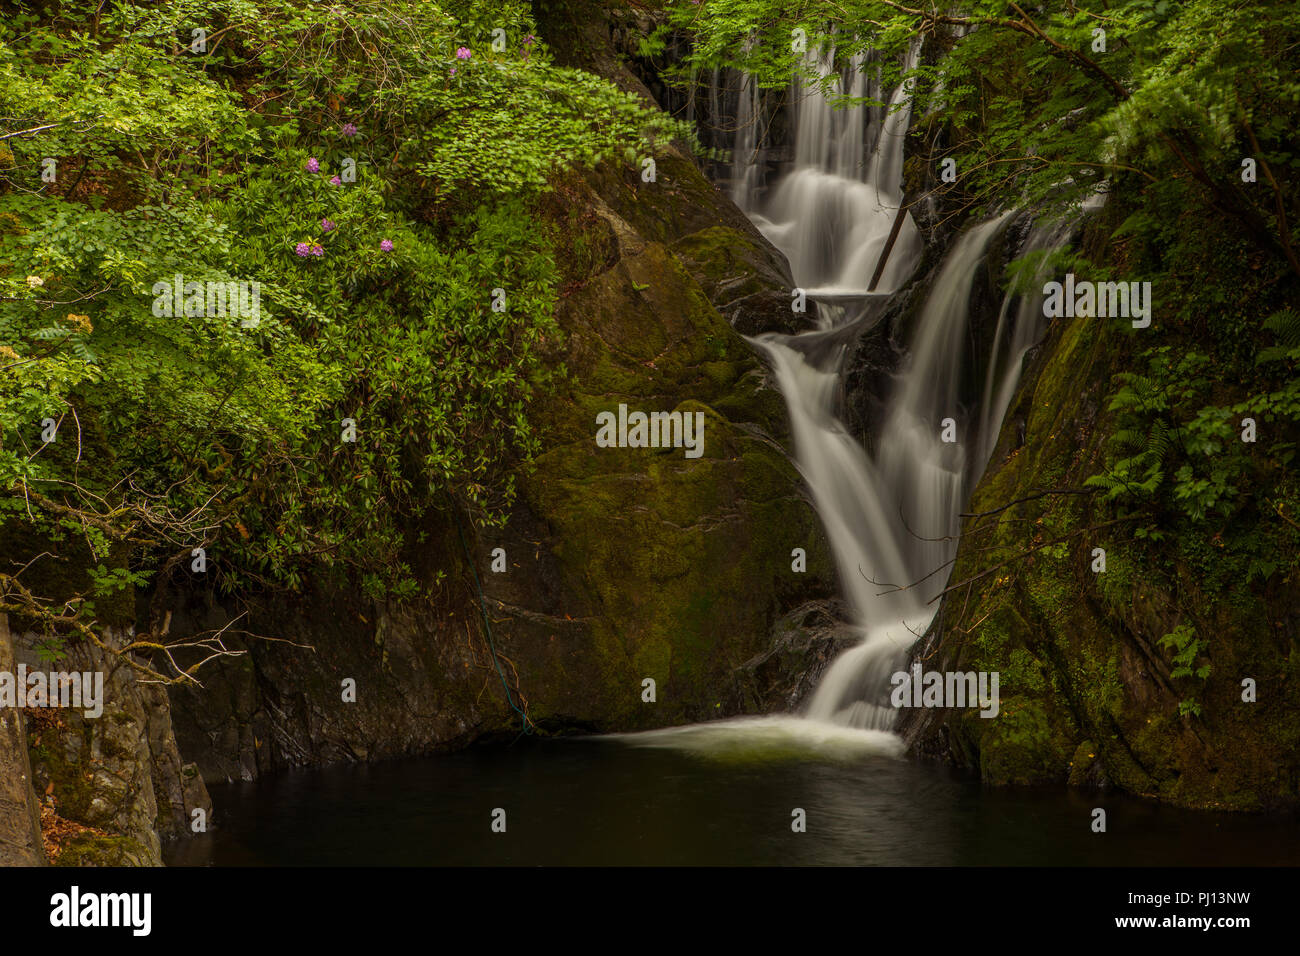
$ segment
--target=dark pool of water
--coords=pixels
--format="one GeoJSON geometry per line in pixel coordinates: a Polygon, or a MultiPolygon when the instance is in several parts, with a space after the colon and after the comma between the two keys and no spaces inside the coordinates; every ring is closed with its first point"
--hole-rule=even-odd
{"type": "Polygon", "coordinates": [[[934,766],[872,754],[841,761],[783,755],[767,760],[721,761],[692,753],[631,747],[615,740],[544,740],[414,760],[291,772],[257,782],[213,787],[217,829],[169,848],[171,865],[745,865],[1294,865],[1300,862],[1300,823],[1293,817],[1224,815],[1181,811],[1111,794],[989,789],[934,766]],[[1092,808],[1107,809],[1107,833],[1091,832],[1092,808]],[[807,811],[807,832],[791,832],[792,809],[807,811]],[[491,832],[493,809],[506,809],[506,833],[491,832]]]}

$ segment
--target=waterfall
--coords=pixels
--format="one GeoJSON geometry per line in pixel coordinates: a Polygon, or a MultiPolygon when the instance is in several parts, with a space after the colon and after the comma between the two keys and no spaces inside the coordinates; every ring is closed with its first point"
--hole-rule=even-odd
{"type": "Polygon", "coordinates": [[[764,118],[758,86],[748,74],[742,74],[737,107],[733,167],[734,173],[730,193],[733,202],[748,213],[761,187],[762,173],[765,163],[764,155],[760,151],[764,138],[759,125],[764,118]]]}
{"type": "MultiPolygon", "coordinates": [[[[787,257],[797,281],[812,297],[865,296],[902,201],[903,145],[911,115],[910,89],[904,84],[894,91],[887,110],[875,111],[863,104],[837,110],[834,102],[841,94],[862,99],[876,92],[863,55],[854,55],[837,71],[834,47],[821,53],[811,51],[804,57],[808,75],[832,75],[831,89],[796,78],[791,85],[789,115],[794,137],[793,167],[778,180],[769,198],[760,196],[765,158],[760,149],[762,111],[756,86],[748,76],[741,77],[731,195],[765,235],[787,257]]],[[[892,292],[910,275],[921,252],[920,232],[907,211],[877,289],[892,292]]],[[[919,47],[914,46],[905,61],[908,70],[915,64],[919,47]]]]}
{"type": "MultiPolygon", "coordinates": [[[[935,607],[928,602],[943,589],[948,576],[940,571],[955,553],[959,511],[964,500],[966,463],[962,441],[946,443],[941,440],[943,418],[961,419],[958,393],[972,283],[993,236],[1009,216],[1009,212],[974,227],[958,239],[944,262],[920,314],[905,365],[897,379],[873,460],[834,414],[834,400],[853,337],[842,336],[833,349],[825,341],[844,325],[788,336],[767,333],[753,340],[768,356],[789,409],[797,463],[808,484],[831,546],[843,591],[863,641],[836,660],[815,691],[807,712],[810,717],[867,729],[888,729],[895,713],[888,705],[889,678],[931,619],[935,607]]],[[[871,320],[868,311],[848,321],[859,325],[871,320]]]]}
{"type": "MultiPolygon", "coordinates": [[[[1047,323],[1042,310],[1042,285],[1051,273],[1050,257],[1068,244],[1082,217],[1104,204],[1104,192],[1098,192],[1084,200],[1072,213],[1058,220],[1042,220],[1035,222],[1019,251],[1019,258],[1038,254],[1040,258],[1025,292],[1010,289],[1004,297],[999,313],[980,405],[980,425],[978,435],[978,453],[972,464],[982,472],[997,443],[1002,423],[1020,380],[1024,356],[1042,337],[1047,323]]],[[[977,473],[972,475],[972,481],[980,477],[977,473]]]]}
{"type": "MultiPolygon", "coordinates": [[[[816,327],[795,335],[765,333],[749,339],[767,358],[788,408],[796,463],[810,490],[860,642],[830,664],[801,717],[784,715],[728,720],[616,736],[635,746],[681,749],[727,759],[811,751],[835,758],[866,754],[900,755],[904,744],[891,730],[897,711],[889,705],[890,679],[932,620],[957,547],[958,515],[994,444],[1004,414],[1018,383],[1024,355],[1042,335],[1041,296],[1010,291],[1003,299],[976,421],[969,421],[969,397],[960,392],[974,283],[993,239],[1015,213],[1005,212],[965,230],[947,252],[911,331],[906,359],[894,379],[873,456],[855,439],[836,412],[847,365],[859,337],[878,319],[891,294],[909,279],[920,257],[920,236],[908,213],[876,294],[866,289],[902,200],[903,143],[911,107],[907,86],[894,90],[889,108],[832,109],[832,94],[794,82],[790,120],[796,144],[793,160],[764,199],[766,168],[763,103],[755,84],[742,77],[730,194],[790,262],[795,280],[816,305],[816,327]],[[946,417],[957,422],[956,442],[942,441],[946,417]]],[[[1022,253],[1052,252],[1068,241],[1077,219],[1034,225],[1022,253]]],[[[836,88],[878,100],[878,83],[868,62],[855,57],[836,88]]],[[[833,53],[809,58],[809,64],[830,71],[833,53]]],[[[709,94],[715,117],[719,74],[709,94]]],[[[1099,195],[1083,203],[1083,212],[1103,202],[1099,195]]]]}
{"type": "MultiPolygon", "coordinates": [[[[795,80],[790,99],[795,144],[793,165],[764,203],[755,188],[759,105],[751,84],[742,81],[739,114],[747,119],[733,173],[733,194],[766,236],[788,256],[796,282],[818,301],[818,328],[796,335],[763,334],[751,340],[768,358],[789,411],[796,459],[822,521],[861,643],[835,660],[807,706],[808,717],[856,728],[887,731],[896,713],[888,704],[889,679],[929,623],[955,549],[967,467],[965,440],[983,432],[964,426],[957,442],[941,441],[942,421],[950,417],[963,426],[959,393],[973,280],[993,237],[1011,213],[1004,213],[969,230],[956,241],[941,267],[908,344],[908,357],[895,383],[873,459],[835,414],[845,363],[859,334],[878,316],[880,299],[867,294],[868,283],[902,202],[903,144],[910,118],[911,96],[906,82],[893,91],[888,109],[833,108],[835,92],[860,97],[877,93],[862,58],[852,58],[843,73],[833,74],[834,50],[807,57],[810,69],[833,75],[837,83],[828,93],[795,80]]],[[[907,280],[920,256],[920,236],[906,212],[903,224],[878,288],[887,295],[907,280]]],[[[915,47],[905,66],[915,65],[915,47]]]]}

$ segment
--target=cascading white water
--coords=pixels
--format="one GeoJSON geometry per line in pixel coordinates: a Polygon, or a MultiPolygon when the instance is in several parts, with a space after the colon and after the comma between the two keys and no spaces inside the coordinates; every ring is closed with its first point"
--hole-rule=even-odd
{"type": "MultiPolygon", "coordinates": [[[[1045,321],[1042,312],[1042,294],[1030,292],[1019,296],[1010,290],[1003,299],[991,349],[980,408],[979,450],[975,462],[977,467],[984,468],[997,442],[1002,421],[1019,381],[1024,356],[1041,338],[1045,321]]],[[[1065,245],[1072,233],[1073,222],[1064,220],[1055,223],[1039,222],[1034,225],[1021,250],[1021,256],[1039,253],[1050,254],[1065,245]]],[[[1048,272],[1045,265],[1041,263],[1031,281],[1039,285],[1048,272]]]]}
{"type": "MultiPolygon", "coordinates": [[[[946,584],[945,568],[955,551],[966,466],[962,443],[941,441],[942,419],[960,419],[959,388],[972,280],[991,239],[1009,213],[968,230],[949,252],[923,308],[872,459],[837,418],[834,407],[846,355],[872,308],[820,305],[818,329],[795,336],[768,334],[752,340],[768,355],[791,416],[796,459],[809,486],[835,558],[843,592],[864,639],[836,661],[820,683],[807,709],[810,717],[865,729],[887,730],[896,713],[886,705],[889,677],[930,621],[934,608],[928,603],[946,584]]],[[[822,300],[865,295],[902,200],[903,143],[910,116],[910,89],[901,84],[882,113],[863,106],[837,110],[820,88],[806,89],[795,81],[790,118],[795,140],[794,168],[778,182],[767,203],[759,204],[751,163],[758,150],[747,132],[733,177],[733,193],[770,240],[786,253],[797,283],[822,300]]],[[[878,288],[890,293],[910,276],[920,255],[920,234],[907,213],[878,288]]],[[[840,89],[858,98],[872,92],[861,58],[853,58],[840,78],[840,89]]],[[[742,84],[742,113],[753,131],[758,108],[750,85],[742,84]]],[[[825,74],[832,70],[834,50],[822,58],[810,57],[809,66],[825,74]]]]}
{"type": "MultiPolygon", "coordinates": [[[[902,200],[903,143],[911,116],[910,89],[900,84],[882,118],[864,105],[835,109],[835,95],[797,79],[792,83],[790,112],[794,138],[794,163],[765,200],[760,195],[763,157],[757,147],[761,114],[756,87],[748,77],[742,77],[737,118],[738,129],[732,180],[732,197],[774,245],[786,255],[797,281],[811,295],[826,297],[865,295],[902,200]]],[[[921,238],[909,212],[905,215],[877,289],[883,292],[894,291],[909,276],[921,254],[921,238]]],[[[838,75],[838,92],[861,99],[874,92],[862,56],[853,56],[838,75]]],[[[807,70],[816,75],[834,73],[834,48],[822,54],[808,53],[807,70]]],[[[914,46],[906,65],[911,69],[917,54],[914,46]]]]}
{"type": "Polygon", "coordinates": [[[763,140],[763,131],[758,127],[764,118],[761,106],[760,92],[752,77],[746,74],[742,76],[737,105],[733,168],[738,175],[733,178],[730,193],[733,202],[748,212],[748,207],[761,187],[761,175],[765,160],[759,150],[763,140]]]}
{"type": "Polygon", "coordinates": [[[979,446],[975,466],[984,469],[997,443],[1002,422],[1019,383],[1024,357],[1042,338],[1047,323],[1042,310],[1042,283],[1051,273],[1051,257],[1068,244],[1078,224],[1078,218],[1101,207],[1105,198],[1104,192],[1097,192],[1081,203],[1074,214],[1055,220],[1040,220],[1033,225],[1019,252],[1021,259],[1035,254],[1040,257],[1025,291],[1009,290],[1002,302],[990,355],[980,408],[979,446]]]}
{"type": "Polygon", "coordinates": [[[947,575],[935,572],[948,564],[956,548],[957,514],[963,502],[965,463],[961,442],[942,442],[942,419],[960,417],[957,394],[972,281],[989,243],[1008,213],[969,229],[955,244],[940,271],[919,318],[906,364],[898,378],[873,461],[834,415],[833,401],[847,348],[842,344],[828,356],[819,346],[829,333],[820,330],[795,336],[765,335],[755,340],[768,355],[789,409],[797,459],[825,526],[845,596],[863,636],[862,643],[837,659],[820,683],[807,709],[810,717],[868,729],[888,729],[895,710],[885,705],[890,675],[933,617],[931,601],[943,588],[947,575]]]}
{"type": "MultiPolygon", "coordinates": [[[[837,110],[823,92],[794,83],[790,120],[795,139],[795,161],[765,200],[761,192],[764,173],[761,100],[754,84],[741,82],[732,197],[790,261],[795,280],[817,304],[817,328],[796,335],[764,334],[750,340],[767,355],[789,411],[795,455],[827,534],[846,601],[863,640],[836,659],[822,678],[801,720],[787,717],[725,721],[626,736],[631,743],[725,754],[744,746],[806,747],[835,755],[857,752],[898,754],[903,744],[890,731],[897,713],[888,703],[891,677],[930,622],[957,546],[958,514],[966,496],[967,443],[980,436],[978,468],[1018,380],[1022,355],[1037,339],[1042,325],[1026,312],[1038,303],[1023,296],[1013,330],[1002,330],[1012,297],[1004,302],[978,427],[963,420],[960,389],[973,283],[989,246],[1011,212],[980,223],[959,237],[945,257],[912,332],[907,358],[895,381],[873,457],[853,437],[835,413],[845,364],[859,335],[879,314],[879,306],[912,275],[921,254],[921,236],[907,213],[874,295],[867,290],[902,200],[903,142],[910,114],[909,89],[894,90],[889,110],[859,106],[837,110]],[[958,442],[942,441],[944,418],[958,420],[958,442]]],[[[877,97],[874,83],[857,58],[840,78],[851,95],[877,97]]],[[[1030,251],[1056,247],[1069,230],[1035,229],[1030,251]]],[[[815,65],[829,71],[834,51],[815,65]]]]}

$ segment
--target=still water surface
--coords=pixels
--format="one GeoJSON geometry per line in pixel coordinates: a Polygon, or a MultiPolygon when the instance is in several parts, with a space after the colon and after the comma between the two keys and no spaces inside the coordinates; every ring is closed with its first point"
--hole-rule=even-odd
{"type": "Polygon", "coordinates": [[[290,772],[255,783],[212,786],[217,830],[170,847],[168,864],[179,865],[1281,865],[1300,864],[1300,822],[1290,816],[1245,816],[1181,811],[1111,794],[1086,794],[1065,790],[988,789],[936,766],[898,757],[895,737],[827,728],[788,718],[766,718],[622,737],[538,740],[426,758],[290,772]],[[1091,832],[1092,808],[1107,809],[1107,833],[1091,832]],[[506,809],[507,833],[490,831],[493,808],[506,809]],[[806,810],[807,832],[791,832],[792,809],[806,810]]]}

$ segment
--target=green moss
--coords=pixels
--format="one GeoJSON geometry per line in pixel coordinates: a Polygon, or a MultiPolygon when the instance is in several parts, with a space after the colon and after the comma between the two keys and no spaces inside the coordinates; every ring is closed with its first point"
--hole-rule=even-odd
{"type": "MultiPolygon", "coordinates": [[[[520,490],[532,512],[547,515],[562,575],[596,596],[597,609],[583,625],[589,629],[589,652],[577,666],[592,676],[584,678],[566,670],[563,686],[550,666],[523,676],[534,718],[573,709],[574,684],[593,697],[582,709],[605,715],[611,726],[645,726],[707,717],[706,702],[729,684],[730,670],[765,646],[770,618],[780,597],[829,579],[831,565],[812,508],[795,492],[800,477],[780,449],[745,425],[755,408],[736,398],[737,385],[757,369],[757,360],[698,295],[687,290],[660,290],[648,321],[662,324],[667,345],[622,347],[621,319],[601,310],[619,308],[621,293],[592,289],[573,315],[596,328],[574,390],[554,411],[565,419],[558,431],[574,437],[541,455],[520,490]],[[687,459],[681,449],[597,449],[593,443],[595,411],[614,410],[621,400],[641,410],[671,409],[705,415],[704,450],[700,458],[687,459]],[[657,679],[660,699],[653,707],[640,701],[640,683],[645,676],[657,679]],[[790,569],[792,547],[808,550],[809,573],[795,576],[790,569]],[[730,399],[726,414],[708,403],[715,395],[730,399]],[[651,374],[633,369],[637,360],[656,364],[651,374]],[[709,359],[721,350],[726,361],[709,359]],[[676,392],[675,402],[658,397],[676,392]]],[[[676,264],[649,245],[642,257],[664,268],[656,285],[694,285],[676,264]]]]}
{"type": "Polygon", "coordinates": [[[80,750],[70,756],[64,741],[64,732],[60,728],[46,727],[40,733],[40,744],[30,748],[29,752],[34,774],[42,790],[52,784],[52,792],[60,815],[73,821],[94,825],[92,810],[94,791],[90,781],[91,774],[87,761],[90,743],[88,738],[80,750]]]}
{"type": "Polygon", "coordinates": [[[100,867],[147,866],[150,862],[149,850],[138,841],[124,836],[109,836],[87,833],[82,833],[71,839],[62,849],[54,865],[62,867],[100,867]]]}
{"type": "Polygon", "coordinates": [[[1078,487],[1100,468],[1113,421],[1104,409],[1111,374],[1127,360],[1129,344],[1109,324],[1076,320],[1054,324],[1040,361],[1030,372],[1007,418],[1027,420],[1024,446],[1015,448],[1010,423],[971,502],[971,512],[990,511],[1016,499],[1029,499],[989,518],[967,522],[952,580],[968,580],[1005,561],[948,601],[946,627],[938,650],[945,660],[1002,673],[1003,714],[987,721],[965,715],[948,718],[953,758],[979,768],[983,780],[999,784],[1069,780],[1081,786],[1107,779],[1123,789],[1183,806],[1248,810],[1300,801],[1300,727],[1294,719],[1298,685],[1278,672],[1279,650],[1286,640],[1276,622],[1291,620],[1300,609],[1298,597],[1246,585],[1245,569],[1224,559],[1232,529],[1218,542],[1175,521],[1161,525],[1166,541],[1153,550],[1124,522],[1087,532],[1116,515],[1088,495],[1041,495],[1042,490],[1078,487]],[[1209,679],[1172,678],[1172,653],[1158,639],[1183,623],[1208,637],[1209,679]],[[1274,706],[1249,705],[1240,701],[1240,678],[1267,674],[1274,706]],[[1204,710],[1200,718],[1179,717],[1178,702],[1192,694],[1204,710]],[[1092,548],[1106,549],[1106,572],[1092,572],[1092,548]],[[1034,548],[1061,537],[1062,543],[1034,548]]]}
{"type": "Polygon", "coordinates": [[[994,718],[964,717],[966,721],[980,720],[984,726],[978,737],[981,778],[990,783],[1027,785],[1062,781],[1074,747],[1068,736],[1055,726],[1046,706],[1040,701],[1021,695],[1002,696],[1000,713],[994,718]]]}

